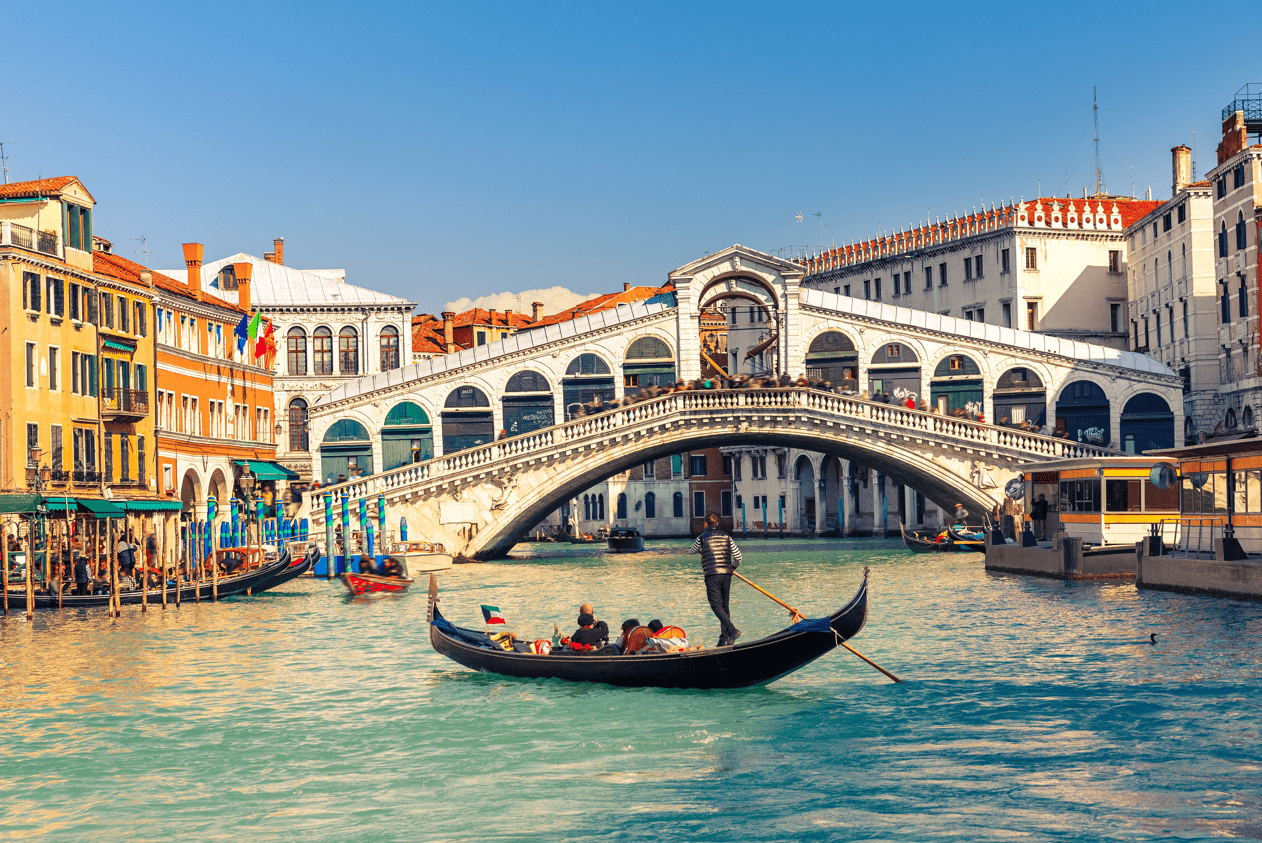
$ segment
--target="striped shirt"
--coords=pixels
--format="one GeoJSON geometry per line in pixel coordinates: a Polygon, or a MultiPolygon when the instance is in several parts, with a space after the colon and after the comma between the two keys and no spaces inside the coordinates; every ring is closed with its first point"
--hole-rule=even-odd
{"type": "Polygon", "coordinates": [[[701,554],[703,571],[706,576],[720,574],[732,574],[742,561],[742,555],[740,549],[729,535],[715,528],[709,528],[697,537],[689,553],[701,554]]]}

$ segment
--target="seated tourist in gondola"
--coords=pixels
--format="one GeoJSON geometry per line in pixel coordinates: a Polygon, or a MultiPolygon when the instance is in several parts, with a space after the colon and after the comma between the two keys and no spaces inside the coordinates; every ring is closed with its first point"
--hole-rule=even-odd
{"type": "Polygon", "coordinates": [[[578,616],[578,628],[570,638],[572,649],[593,650],[601,648],[607,640],[607,631],[598,628],[594,617],[589,613],[583,613],[578,616]]]}
{"type": "Polygon", "coordinates": [[[374,575],[378,574],[379,572],[373,558],[366,554],[362,554],[359,561],[359,573],[363,574],[374,575]]]}
{"type": "Polygon", "coordinates": [[[630,655],[644,650],[652,634],[648,627],[641,625],[638,619],[633,618],[625,621],[622,625],[622,632],[616,644],[623,655],[630,655]]]}
{"type": "Polygon", "coordinates": [[[390,556],[385,559],[381,568],[380,575],[388,577],[401,578],[405,577],[402,563],[395,556],[390,556]]]}

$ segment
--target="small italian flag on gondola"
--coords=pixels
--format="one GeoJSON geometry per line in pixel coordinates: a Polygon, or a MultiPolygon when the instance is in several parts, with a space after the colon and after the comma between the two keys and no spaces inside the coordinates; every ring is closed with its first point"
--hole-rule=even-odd
{"type": "Polygon", "coordinates": [[[482,605],[481,610],[486,624],[506,624],[506,618],[497,606],[482,605]]]}

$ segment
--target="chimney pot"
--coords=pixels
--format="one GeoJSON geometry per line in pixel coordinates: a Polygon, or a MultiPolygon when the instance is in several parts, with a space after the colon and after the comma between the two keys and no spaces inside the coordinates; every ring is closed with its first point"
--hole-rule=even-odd
{"type": "Polygon", "coordinates": [[[200,295],[201,289],[201,273],[204,251],[203,243],[186,243],[182,244],[187,270],[187,285],[196,297],[200,295]]]}
{"type": "Polygon", "coordinates": [[[623,289],[624,292],[629,291],[630,286],[629,282],[624,282],[623,289]]]}
{"type": "Polygon", "coordinates": [[[444,347],[447,353],[451,353],[456,350],[454,340],[454,320],[456,313],[449,311],[445,311],[441,313],[443,324],[444,347]]]}
{"type": "Polygon", "coordinates": [[[246,262],[232,263],[234,275],[237,283],[238,305],[248,313],[251,307],[252,301],[251,296],[252,264],[246,262]]]}
{"type": "Polygon", "coordinates": [[[1180,145],[1172,148],[1172,196],[1176,195],[1191,183],[1191,149],[1185,145],[1180,145]]]}
{"type": "Polygon", "coordinates": [[[543,302],[532,302],[532,322],[538,322],[540,318],[540,311],[543,306],[543,302]]]}

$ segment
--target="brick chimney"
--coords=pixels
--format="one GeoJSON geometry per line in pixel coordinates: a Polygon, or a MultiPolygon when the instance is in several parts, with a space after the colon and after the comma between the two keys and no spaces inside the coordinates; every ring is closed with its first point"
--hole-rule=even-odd
{"type": "Polygon", "coordinates": [[[182,244],[187,270],[187,283],[196,298],[200,296],[201,290],[201,273],[204,251],[204,245],[197,243],[187,243],[182,244]]]}
{"type": "Polygon", "coordinates": [[[284,265],[284,237],[274,239],[274,251],[264,254],[264,260],[280,265],[284,265]]]}
{"type": "Polygon", "coordinates": [[[246,262],[232,263],[232,265],[238,288],[238,305],[249,314],[251,305],[252,264],[246,262]]]}
{"type": "Polygon", "coordinates": [[[532,302],[532,322],[538,322],[540,318],[540,310],[543,306],[543,302],[532,302]]]}
{"type": "Polygon", "coordinates": [[[629,291],[630,287],[630,286],[629,282],[624,282],[623,290],[624,292],[629,291]]]}
{"type": "Polygon", "coordinates": [[[495,325],[496,311],[495,309],[488,309],[488,325],[493,326],[495,325]]]}
{"type": "Polygon", "coordinates": [[[455,313],[450,311],[445,311],[441,313],[443,321],[443,328],[444,348],[447,353],[451,353],[456,350],[454,340],[454,323],[455,313]]]}
{"type": "Polygon", "coordinates": [[[1172,148],[1172,196],[1177,194],[1191,183],[1191,149],[1185,145],[1180,145],[1172,148]]]}

